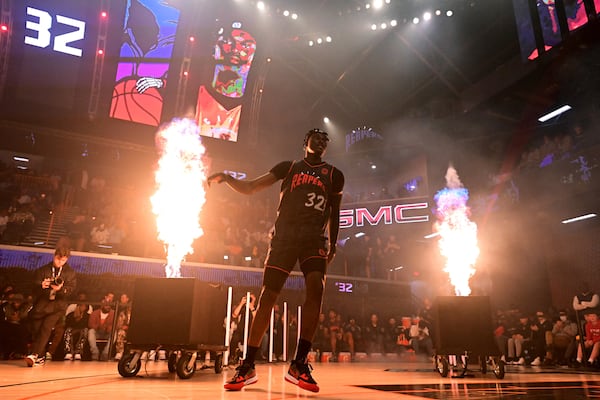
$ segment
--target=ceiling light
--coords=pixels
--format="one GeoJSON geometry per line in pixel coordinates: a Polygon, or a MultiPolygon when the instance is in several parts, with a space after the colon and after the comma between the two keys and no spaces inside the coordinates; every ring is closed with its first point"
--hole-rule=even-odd
{"type": "Polygon", "coordinates": [[[390,21],[390,26],[394,27],[397,26],[397,20],[394,20],[390,21]]]}
{"type": "Polygon", "coordinates": [[[377,30],[377,26],[376,24],[372,24],[371,26],[371,30],[373,30],[373,31],[377,30]]]}
{"type": "Polygon", "coordinates": [[[294,13],[291,15],[292,19],[297,20],[298,18],[298,14],[294,13]]]}
{"type": "Polygon", "coordinates": [[[331,36],[327,36],[325,40],[326,40],[326,42],[330,43],[332,42],[332,38],[331,36]]]}
{"type": "Polygon", "coordinates": [[[431,19],[432,18],[432,14],[429,12],[425,12],[423,16],[424,21],[427,21],[431,19]]]}
{"type": "Polygon", "coordinates": [[[257,8],[262,11],[265,9],[265,3],[263,1],[259,1],[257,4],[257,8]]]}
{"type": "Polygon", "coordinates": [[[375,9],[381,9],[379,8],[383,7],[383,0],[374,0],[372,4],[375,9]]]}
{"type": "Polygon", "coordinates": [[[323,122],[326,124],[330,123],[330,119],[326,116],[323,118],[323,122]]]}
{"type": "Polygon", "coordinates": [[[290,13],[288,10],[284,10],[286,11],[283,11],[283,15],[287,17],[291,14],[290,13]]]}
{"type": "Polygon", "coordinates": [[[382,30],[385,30],[387,28],[387,24],[386,23],[382,23],[380,26],[382,30]]]}
{"type": "Polygon", "coordinates": [[[420,20],[418,17],[414,17],[412,21],[414,25],[415,24],[417,24],[421,21],[420,20]]]}
{"type": "Polygon", "coordinates": [[[453,11],[452,10],[448,10],[446,13],[447,16],[450,17],[453,15],[453,11]]]}
{"type": "Polygon", "coordinates": [[[308,43],[308,45],[312,47],[313,45],[314,47],[314,41],[312,40],[311,39],[308,43]]]}
{"type": "Polygon", "coordinates": [[[435,11],[436,16],[440,16],[441,14],[441,9],[440,11],[439,9],[435,11]]]}
{"type": "Polygon", "coordinates": [[[588,214],[572,218],[561,221],[564,224],[566,224],[580,221],[593,218],[597,216],[597,215],[593,213],[589,213],[591,214],[588,214]]]}
{"type": "Polygon", "coordinates": [[[567,111],[571,110],[571,106],[567,105],[564,105],[559,108],[544,115],[539,118],[538,119],[539,122],[545,122],[567,111]]]}
{"type": "Polygon", "coordinates": [[[371,6],[370,3],[367,3],[365,6],[366,9],[370,9],[371,6]]]}
{"type": "Polygon", "coordinates": [[[322,38],[318,38],[317,41],[318,44],[322,44],[323,41],[322,38]]]}

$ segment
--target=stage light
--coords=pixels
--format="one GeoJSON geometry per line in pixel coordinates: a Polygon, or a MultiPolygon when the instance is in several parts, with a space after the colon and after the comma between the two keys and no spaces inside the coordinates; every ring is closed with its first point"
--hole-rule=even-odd
{"type": "Polygon", "coordinates": [[[373,170],[377,169],[377,167],[374,163],[373,165],[372,163],[371,168],[373,170]]]}
{"type": "Polygon", "coordinates": [[[317,41],[318,44],[322,44],[322,40],[323,42],[322,38],[318,38],[317,41]]]}
{"type": "Polygon", "coordinates": [[[375,9],[379,9],[383,7],[383,0],[374,0],[372,4],[374,8],[375,9]]]}
{"type": "Polygon", "coordinates": [[[330,123],[330,119],[326,116],[323,118],[323,122],[326,124],[329,124],[330,123]]]}
{"type": "Polygon", "coordinates": [[[189,72],[188,71],[184,71],[183,74],[186,78],[189,74],[189,72]]]}
{"type": "Polygon", "coordinates": [[[365,9],[370,9],[371,6],[370,3],[368,3],[365,5],[365,9]]]}
{"type": "Polygon", "coordinates": [[[103,55],[104,53],[105,52],[101,49],[98,50],[98,55],[103,55]]]}
{"type": "Polygon", "coordinates": [[[428,21],[432,18],[432,14],[429,12],[425,12],[423,16],[424,21],[428,21]]]}
{"type": "Polygon", "coordinates": [[[440,11],[439,9],[435,11],[436,16],[440,16],[441,14],[441,9],[440,11]]]}
{"type": "Polygon", "coordinates": [[[308,44],[310,47],[314,46],[314,41],[312,40],[311,39],[308,43],[308,44]]]}
{"type": "Polygon", "coordinates": [[[189,39],[190,42],[195,42],[195,37],[194,36],[190,36],[189,39]]]}
{"type": "Polygon", "coordinates": [[[446,13],[447,16],[450,17],[453,15],[453,11],[452,10],[448,10],[446,13]]]}
{"type": "Polygon", "coordinates": [[[330,43],[332,42],[332,38],[331,36],[327,36],[325,40],[326,40],[326,42],[330,43]]]}
{"type": "Polygon", "coordinates": [[[106,11],[102,11],[100,15],[101,15],[101,18],[107,18],[108,15],[106,11]]]}
{"type": "Polygon", "coordinates": [[[568,219],[561,221],[561,223],[566,224],[585,220],[593,218],[597,216],[596,214],[592,213],[588,214],[568,219]]]}
{"type": "Polygon", "coordinates": [[[290,14],[291,13],[287,10],[284,10],[283,13],[284,16],[288,17],[290,14]]]}
{"type": "Polygon", "coordinates": [[[538,118],[539,123],[540,122],[545,122],[567,111],[571,110],[571,106],[567,105],[564,105],[557,109],[538,118]]]}
{"type": "Polygon", "coordinates": [[[269,63],[273,60],[269,57],[267,57],[266,62],[269,63]]]}
{"type": "Polygon", "coordinates": [[[391,0],[385,0],[386,5],[387,4],[390,4],[391,2],[391,0]]]}
{"type": "Polygon", "coordinates": [[[418,17],[414,17],[412,21],[414,25],[415,24],[417,24],[421,21],[420,20],[418,17]]]}
{"type": "Polygon", "coordinates": [[[4,24],[3,24],[1,25],[0,26],[0,31],[3,32],[8,32],[8,26],[4,24]]]}
{"type": "Polygon", "coordinates": [[[294,13],[291,15],[291,16],[293,20],[297,20],[298,18],[298,14],[294,13]]]}
{"type": "Polygon", "coordinates": [[[372,24],[371,26],[371,30],[373,30],[373,31],[377,30],[377,26],[376,24],[372,24]]]}
{"type": "Polygon", "coordinates": [[[386,23],[382,23],[380,26],[382,30],[385,30],[387,28],[387,24],[386,23]]]}
{"type": "Polygon", "coordinates": [[[257,4],[257,8],[262,11],[264,11],[266,7],[264,2],[263,1],[259,1],[257,4]]]}
{"type": "Polygon", "coordinates": [[[391,21],[390,22],[390,26],[392,27],[396,27],[397,25],[397,20],[393,20],[391,21]]]}

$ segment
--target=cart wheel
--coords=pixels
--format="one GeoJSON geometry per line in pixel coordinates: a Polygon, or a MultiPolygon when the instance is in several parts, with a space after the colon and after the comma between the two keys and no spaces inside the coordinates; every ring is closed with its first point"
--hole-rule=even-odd
{"type": "Polygon", "coordinates": [[[448,360],[443,356],[439,356],[439,354],[436,358],[436,369],[442,377],[447,377],[449,373],[449,365],[448,360]]]}
{"type": "Polygon", "coordinates": [[[480,356],[480,362],[481,372],[482,374],[486,374],[487,372],[487,356],[480,356]]]}
{"type": "Polygon", "coordinates": [[[217,355],[216,353],[214,365],[215,373],[218,374],[222,372],[223,368],[223,353],[218,353],[217,355]]]}
{"type": "Polygon", "coordinates": [[[176,351],[174,351],[169,354],[168,363],[168,370],[171,374],[172,373],[176,372],[177,368],[177,357],[178,355],[176,351]]]}
{"type": "Polygon", "coordinates": [[[195,360],[190,367],[189,365],[193,355],[188,352],[184,352],[179,359],[176,366],[176,372],[179,378],[183,379],[187,379],[191,378],[194,374],[196,370],[196,365],[195,360]]]}
{"type": "Polygon", "coordinates": [[[126,378],[135,376],[139,372],[141,368],[141,359],[138,357],[135,363],[132,362],[136,354],[137,353],[127,353],[119,360],[118,367],[118,371],[121,376],[126,378]]]}
{"type": "Polygon", "coordinates": [[[503,360],[499,360],[495,363],[494,367],[493,372],[497,379],[503,379],[505,375],[505,363],[503,360]]]}

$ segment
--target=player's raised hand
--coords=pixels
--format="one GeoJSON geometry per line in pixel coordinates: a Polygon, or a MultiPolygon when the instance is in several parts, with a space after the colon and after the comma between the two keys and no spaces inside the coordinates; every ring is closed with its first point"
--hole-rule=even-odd
{"type": "Polygon", "coordinates": [[[225,182],[225,181],[229,175],[226,174],[222,172],[221,172],[210,175],[207,179],[207,183],[209,187],[213,182],[220,183],[225,182]]]}

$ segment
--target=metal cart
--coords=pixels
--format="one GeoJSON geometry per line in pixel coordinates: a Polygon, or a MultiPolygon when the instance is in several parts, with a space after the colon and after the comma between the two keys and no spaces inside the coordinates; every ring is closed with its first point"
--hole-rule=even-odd
{"type": "Polygon", "coordinates": [[[141,278],[136,280],[133,298],[126,348],[122,357],[118,364],[118,373],[124,377],[133,377],[140,371],[142,364],[142,356],[144,352],[164,350],[167,352],[167,363],[169,372],[176,372],[180,379],[190,379],[198,369],[214,368],[215,373],[222,373],[224,356],[227,346],[215,344],[224,342],[223,318],[226,314],[227,306],[227,293],[219,287],[188,278],[141,278]],[[204,359],[205,352],[210,352],[210,362],[204,359]]]}
{"type": "Polygon", "coordinates": [[[443,377],[463,378],[476,371],[485,374],[490,370],[499,379],[503,379],[505,375],[505,362],[500,359],[501,354],[494,340],[492,318],[489,298],[485,296],[471,296],[465,297],[453,296],[437,297],[434,310],[436,318],[434,327],[437,351],[435,358],[435,370],[443,377]]]}
{"type": "Polygon", "coordinates": [[[216,374],[222,373],[223,367],[223,353],[227,350],[227,346],[203,345],[195,346],[133,346],[137,349],[130,348],[125,352],[118,364],[118,371],[121,376],[126,378],[136,376],[140,370],[142,365],[142,354],[150,349],[158,351],[163,350],[167,351],[167,365],[169,373],[176,373],[179,378],[184,379],[190,379],[198,369],[208,369],[213,368],[216,374]],[[210,352],[210,363],[203,356],[206,352],[210,352]]]}

